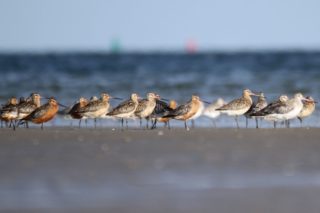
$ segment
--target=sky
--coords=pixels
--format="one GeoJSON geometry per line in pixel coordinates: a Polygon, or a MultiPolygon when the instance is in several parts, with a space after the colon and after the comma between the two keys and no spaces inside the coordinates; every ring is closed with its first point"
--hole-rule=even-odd
{"type": "Polygon", "coordinates": [[[110,50],[111,46],[118,47],[125,51],[166,51],[185,50],[187,42],[195,45],[198,50],[210,51],[219,50],[296,49],[320,49],[320,0],[314,0],[226,0],[196,0],[102,0],[0,0],[0,51],[89,51],[93,50],[104,51],[110,50]]]}

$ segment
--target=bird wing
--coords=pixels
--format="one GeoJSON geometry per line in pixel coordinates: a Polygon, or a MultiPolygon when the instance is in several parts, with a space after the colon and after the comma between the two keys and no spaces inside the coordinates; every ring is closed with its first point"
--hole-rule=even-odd
{"type": "Polygon", "coordinates": [[[100,109],[100,107],[103,103],[101,101],[97,100],[96,101],[92,101],[87,104],[87,105],[83,107],[79,107],[79,104],[75,112],[78,113],[94,112],[100,109]]]}
{"type": "Polygon", "coordinates": [[[136,110],[135,113],[141,113],[146,107],[146,103],[149,101],[147,99],[143,99],[141,100],[140,100],[136,110]]]}
{"type": "Polygon", "coordinates": [[[49,104],[44,104],[46,105],[43,105],[36,109],[30,114],[25,118],[22,120],[30,120],[38,118],[44,116],[47,111],[48,106],[49,108],[49,104]]]}
{"type": "Polygon", "coordinates": [[[172,110],[166,102],[160,100],[156,100],[156,105],[154,109],[154,110],[150,116],[151,117],[153,118],[160,117],[164,116],[164,114],[169,112],[172,111],[172,110]]]}
{"type": "Polygon", "coordinates": [[[274,102],[273,102],[269,104],[264,108],[257,112],[252,114],[254,116],[264,116],[270,114],[275,114],[273,113],[279,114],[283,113],[284,108],[287,106],[286,104],[280,101],[276,101],[274,102]]]}
{"type": "Polygon", "coordinates": [[[37,107],[36,105],[30,102],[24,102],[18,105],[18,112],[20,113],[29,114],[33,112],[37,107]]]}
{"type": "Polygon", "coordinates": [[[130,99],[131,100],[128,100],[120,104],[110,112],[106,115],[115,115],[125,113],[127,113],[131,111],[136,107],[134,102],[130,99]]]}
{"type": "Polygon", "coordinates": [[[240,98],[238,99],[236,99],[232,101],[227,104],[226,104],[221,107],[215,110],[221,110],[219,111],[228,110],[237,110],[238,108],[242,108],[248,106],[246,105],[247,103],[244,99],[240,98]]]}
{"type": "Polygon", "coordinates": [[[256,113],[267,107],[267,103],[265,101],[263,102],[258,102],[255,104],[253,104],[245,115],[250,116],[252,116],[256,113]]]}
{"type": "Polygon", "coordinates": [[[188,102],[188,103],[181,105],[175,109],[170,111],[164,116],[162,117],[175,117],[181,115],[183,115],[190,111],[192,103],[193,102],[188,102]]]}

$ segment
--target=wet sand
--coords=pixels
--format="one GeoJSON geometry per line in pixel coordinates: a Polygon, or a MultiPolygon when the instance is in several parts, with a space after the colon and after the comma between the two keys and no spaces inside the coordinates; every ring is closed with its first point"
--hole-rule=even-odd
{"type": "Polygon", "coordinates": [[[235,212],[244,213],[257,212],[261,213],[278,212],[284,213],[319,212],[320,206],[320,129],[239,129],[197,129],[187,132],[182,129],[167,130],[161,129],[152,131],[140,130],[131,130],[125,131],[106,129],[48,128],[43,131],[37,128],[19,129],[15,132],[7,129],[0,129],[0,212],[128,212],[132,213],[157,212],[181,212],[185,213],[204,212],[235,212]]]}

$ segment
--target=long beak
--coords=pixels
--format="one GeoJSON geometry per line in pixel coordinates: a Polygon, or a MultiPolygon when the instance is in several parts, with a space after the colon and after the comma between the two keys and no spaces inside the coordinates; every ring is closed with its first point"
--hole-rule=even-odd
{"type": "Polygon", "coordinates": [[[250,95],[254,96],[259,97],[260,95],[254,92],[251,92],[250,95]]]}
{"type": "Polygon", "coordinates": [[[164,98],[160,98],[160,100],[167,101],[169,101],[169,99],[164,98]]]}
{"type": "Polygon", "coordinates": [[[66,108],[68,108],[68,106],[58,103],[59,106],[66,108]]]}
{"type": "Polygon", "coordinates": [[[123,98],[115,97],[111,97],[112,99],[119,100],[123,100],[123,98]]]}
{"type": "Polygon", "coordinates": [[[314,103],[319,103],[317,101],[311,100],[305,98],[301,100],[305,101],[303,102],[314,103]]]}
{"type": "Polygon", "coordinates": [[[202,100],[201,101],[207,104],[212,104],[208,101],[202,100]]]}

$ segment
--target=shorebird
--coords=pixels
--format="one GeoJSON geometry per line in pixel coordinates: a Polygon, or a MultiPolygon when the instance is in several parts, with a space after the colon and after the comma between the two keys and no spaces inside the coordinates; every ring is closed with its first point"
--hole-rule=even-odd
{"type": "Polygon", "coordinates": [[[156,127],[157,122],[163,122],[168,128],[169,130],[170,128],[170,118],[166,117],[162,117],[165,115],[163,114],[167,114],[173,110],[177,108],[177,102],[171,99],[168,105],[166,102],[160,100],[156,100],[156,106],[154,110],[150,116],[153,122],[151,129],[155,129],[156,127]]]}
{"type": "Polygon", "coordinates": [[[194,116],[198,111],[201,106],[201,101],[199,97],[193,94],[191,100],[186,103],[181,105],[175,109],[171,111],[169,111],[167,115],[163,116],[165,118],[172,118],[178,120],[183,120],[185,124],[185,129],[188,130],[189,130],[189,128],[187,124],[187,120],[188,120],[194,116]]]}
{"type": "Polygon", "coordinates": [[[142,120],[144,117],[147,121],[147,126],[146,126],[148,129],[148,125],[149,117],[152,113],[154,110],[156,106],[156,100],[161,98],[156,94],[154,93],[148,93],[147,95],[147,99],[145,99],[139,100],[139,104],[134,113],[135,116],[140,119],[140,129],[142,126],[142,120]]]}
{"type": "Polygon", "coordinates": [[[2,129],[2,122],[3,120],[6,124],[6,127],[8,122],[10,123],[9,126],[10,128],[12,125],[14,130],[15,128],[15,123],[12,121],[15,121],[17,117],[18,113],[17,106],[17,99],[14,97],[13,97],[8,100],[7,104],[6,104],[1,108],[0,113],[1,127],[2,129]]]}
{"type": "MultiPolygon", "coordinates": [[[[195,114],[191,117],[190,118],[192,124],[192,128],[195,128],[195,120],[200,117],[203,113],[203,111],[205,108],[204,104],[202,100],[199,101],[199,106],[195,114]]],[[[207,101],[206,103],[208,103],[207,101]]]]}
{"type": "Polygon", "coordinates": [[[263,109],[268,105],[266,99],[264,95],[264,93],[260,93],[258,99],[257,103],[254,103],[249,110],[245,113],[246,121],[246,129],[248,126],[248,118],[255,118],[256,126],[256,128],[259,128],[258,122],[258,118],[252,115],[259,111],[263,109]]]}
{"type": "Polygon", "coordinates": [[[226,104],[224,100],[222,98],[218,98],[217,100],[206,107],[203,112],[203,115],[207,117],[211,118],[214,125],[216,128],[216,124],[214,119],[216,119],[219,115],[220,117],[221,112],[216,110],[217,109],[221,107],[226,104]]]}
{"type": "Polygon", "coordinates": [[[21,120],[26,121],[30,121],[33,123],[37,124],[41,124],[41,129],[43,129],[43,124],[53,119],[57,113],[59,109],[59,105],[57,101],[56,101],[53,97],[49,98],[48,103],[45,104],[36,109],[30,114],[21,120]]]}
{"type": "Polygon", "coordinates": [[[75,113],[85,118],[90,118],[94,119],[95,126],[96,128],[96,119],[106,115],[109,111],[110,105],[109,101],[112,97],[105,93],[101,93],[101,98],[97,100],[93,100],[88,103],[82,107],[79,107],[78,110],[75,111],[75,113]]]}
{"type": "Polygon", "coordinates": [[[220,112],[225,113],[230,116],[235,116],[235,119],[236,123],[238,129],[239,127],[238,120],[238,116],[243,115],[249,110],[252,105],[253,102],[251,96],[257,96],[256,94],[252,92],[248,89],[244,89],[243,92],[242,97],[241,97],[230,102],[215,110],[222,111],[220,112]]]}
{"type": "Polygon", "coordinates": [[[317,103],[311,96],[307,96],[305,101],[303,103],[303,108],[300,112],[297,117],[299,120],[302,127],[302,125],[303,119],[309,116],[314,112],[316,103],[317,103]]]}
{"type": "MultiPolygon", "coordinates": [[[[37,93],[33,93],[26,99],[28,100],[22,101],[22,102],[18,104],[17,109],[18,107],[18,115],[16,119],[19,120],[21,120],[28,116],[31,113],[36,109],[40,107],[41,103],[41,96],[37,93]]],[[[28,122],[26,119],[25,123],[27,128],[28,128],[28,122]]]]}
{"type": "Polygon", "coordinates": [[[126,101],[121,103],[115,108],[110,112],[105,115],[109,116],[113,116],[113,117],[121,119],[121,124],[123,129],[123,123],[125,118],[126,120],[126,127],[128,128],[128,119],[133,117],[136,110],[138,106],[139,102],[139,97],[136,93],[132,93],[130,99],[126,101]]]}
{"type": "MultiPolygon", "coordinates": [[[[81,122],[84,117],[83,116],[80,112],[82,109],[83,108],[89,103],[89,101],[83,97],[80,97],[79,101],[75,103],[67,113],[72,119],[79,119],[79,129],[81,126],[81,122]]],[[[86,117],[85,118],[86,120],[86,117]]]]}
{"type": "Polygon", "coordinates": [[[290,120],[296,118],[302,110],[303,108],[303,101],[309,101],[300,93],[296,93],[293,98],[288,100],[286,103],[287,108],[286,106],[284,113],[283,111],[283,120],[286,121],[287,124],[287,128],[290,128],[290,120]]]}
{"type": "Polygon", "coordinates": [[[261,116],[266,120],[275,122],[274,123],[274,128],[276,128],[276,122],[279,121],[285,121],[287,127],[289,128],[290,124],[289,120],[296,118],[299,114],[303,108],[303,102],[301,101],[307,101],[307,99],[305,99],[301,93],[298,93],[294,95],[294,98],[290,99],[289,100],[287,96],[280,96],[279,101],[277,101],[268,105],[267,107],[260,111],[254,114],[254,116],[261,116]]]}
{"type": "Polygon", "coordinates": [[[278,121],[282,121],[282,115],[280,114],[279,113],[284,111],[286,107],[286,103],[289,99],[288,96],[284,95],[281,95],[277,100],[270,103],[264,108],[257,112],[251,114],[251,116],[257,117],[261,117],[266,120],[268,121],[272,121],[274,123],[274,127],[275,129],[278,121]]]}

